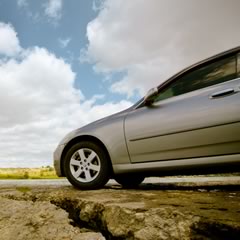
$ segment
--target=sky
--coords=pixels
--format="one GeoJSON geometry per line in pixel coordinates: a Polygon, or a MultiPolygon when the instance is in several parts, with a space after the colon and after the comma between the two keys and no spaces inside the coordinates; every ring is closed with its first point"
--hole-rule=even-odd
{"type": "Polygon", "coordinates": [[[60,140],[70,131],[98,119],[124,109],[130,106],[146,93],[149,88],[157,86],[182,69],[198,61],[220,52],[240,45],[240,17],[239,13],[240,5],[240,0],[147,0],[41,0],[0,0],[0,167],[37,167],[52,165],[52,154],[60,140]]]}

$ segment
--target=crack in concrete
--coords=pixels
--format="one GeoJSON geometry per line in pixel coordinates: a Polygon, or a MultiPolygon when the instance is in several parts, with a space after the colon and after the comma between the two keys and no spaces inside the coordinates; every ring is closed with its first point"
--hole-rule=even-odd
{"type": "Polygon", "coordinates": [[[75,201],[71,199],[66,198],[59,201],[53,200],[49,201],[53,204],[65,210],[69,214],[69,218],[74,222],[70,223],[75,227],[77,227],[81,229],[84,228],[88,229],[90,231],[97,232],[101,232],[101,233],[106,239],[107,240],[116,240],[133,239],[132,236],[115,237],[109,232],[107,227],[102,220],[102,212],[104,208],[104,206],[100,204],[95,204],[91,202],[84,202],[86,201],[81,202],[75,201]],[[92,210],[92,215],[86,216],[83,215],[87,213],[81,213],[83,207],[88,207],[88,205],[94,208],[93,212],[92,210]]]}
{"type": "Polygon", "coordinates": [[[225,239],[234,240],[239,240],[240,233],[240,229],[235,227],[217,222],[206,220],[202,219],[202,220],[198,222],[193,224],[191,227],[191,239],[194,240],[202,239],[211,240],[227,240],[225,239]]]}
{"type": "MultiPolygon", "coordinates": [[[[100,238],[84,238],[84,239],[129,240],[145,240],[170,239],[176,240],[180,239],[203,240],[223,240],[228,239],[235,240],[239,239],[240,233],[240,225],[237,217],[231,223],[231,218],[225,216],[225,222],[218,214],[227,214],[224,212],[231,211],[237,216],[239,211],[237,207],[233,209],[226,204],[215,204],[212,198],[206,198],[209,193],[203,194],[204,198],[199,198],[200,194],[173,192],[165,192],[161,196],[167,199],[156,203],[156,193],[149,194],[146,192],[140,194],[136,191],[123,192],[121,196],[125,203],[118,199],[120,195],[113,191],[107,198],[105,193],[109,193],[109,190],[98,191],[89,193],[67,189],[66,191],[44,191],[34,190],[22,193],[14,191],[3,195],[4,198],[14,201],[22,201],[31,202],[31,206],[42,204],[41,206],[50,205],[49,208],[53,209],[57,207],[56,212],[65,210],[65,218],[69,219],[64,221],[79,232],[89,232],[99,234],[100,238]],[[131,204],[137,204],[137,199],[141,196],[145,196],[138,202],[147,201],[144,205],[140,204],[133,207],[131,204]],[[195,208],[195,212],[187,207],[189,203],[196,204],[195,208]],[[205,215],[198,214],[198,209],[209,213],[205,215]],[[191,196],[191,200],[186,200],[191,196]]],[[[219,193],[220,199],[232,199],[228,197],[233,194],[227,194],[225,198],[219,193]]],[[[0,213],[0,224],[1,222],[1,211],[0,213]]],[[[54,214],[50,215],[55,218],[54,214]]],[[[38,227],[35,231],[39,231],[38,227]]],[[[35,224],[34,227],[39,226],[35,224]]]]}
{"type": "MultiPolygon", "coordinates": [[[[97,231],[101,232],[104,237],[108,240],[121,240],[125,239],[127,240],[138,239],[142,239],[135,236],[134,230],[127,231],[121,236],[114,236],[104,220],[104,206],[97,204],[98,206],[96,208],[96,204],[92,202],[84,202],[80,203],[76,201],[72,201],[71,199],[64,199],[59,201],[51,201],[51,203],[63,209],[69,213],[69,218],[72,219],[76,226],[80,227],[84,227],[93,231],[97,231]],[[94,205],[95,210],[92,217],[91,213],[84,221],[84,215],[85,213],[81,214],[81,205],[87,208],[87,205],[94,205]]],[[[189,235],[189,239],[194,240],[200,239],[205,240],[211,240],[209,239],[218,240],[223,240],[228,239],[235,240],[239,239],[240,233],[240,229],[237,227],[235,227],[221,223],[199,217],[189,225],[190,234],[189,235]]],[[[188,239],[185,234],[182,234],[181,229],[177,228],[176,227],[176,231],[179,238],[175,239],[188,239]]],[[[178,225],[177,220],[174,224],[178,225]]],[[[176,218],[179,217],[175,213],[176,218]]],[[[167,237],[166,239],[173,239],[167,237]]],[[[165,239],[164,237],[160,239],[165,239]]],[[[161,229],[158,230],[161,231],[161,229]]]]}

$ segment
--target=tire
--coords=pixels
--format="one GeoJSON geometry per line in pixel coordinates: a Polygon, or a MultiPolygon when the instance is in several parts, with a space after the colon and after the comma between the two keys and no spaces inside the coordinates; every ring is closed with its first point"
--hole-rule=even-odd
{"type": "Polygon", "coordinates": [[[65,174],[70,183],[74,186],[80,189],[85,190],[98,189],[104,186],[108,181],[110,176],[111,168],[110,163],[108,156],[105,151],[96,144],[88,141],[84,141],[76,144],[71,147],[68,151],[65,157],[64,162],[64,168],[65,174]]]}
{"type": "Polygon", "coordinates": [[[123,174],[119,175],[116,175],[114,179],[115,179],[116,182],[123,186],[123,188],[135,188],[143,182],[145,178],[144,176],[132,174],[123,174]]]}

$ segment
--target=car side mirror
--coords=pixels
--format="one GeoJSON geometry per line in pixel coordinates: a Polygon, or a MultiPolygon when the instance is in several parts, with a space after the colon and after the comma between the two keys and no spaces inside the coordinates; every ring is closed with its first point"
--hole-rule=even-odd
{"type": "Polygon", "coordinates": [[[158,89],[156,86],[155,88],[151,88],[147,93],[144,98],[144,103],[147,105],[151,105],[153,103],[154,99],[158,93],[158,89]]]}

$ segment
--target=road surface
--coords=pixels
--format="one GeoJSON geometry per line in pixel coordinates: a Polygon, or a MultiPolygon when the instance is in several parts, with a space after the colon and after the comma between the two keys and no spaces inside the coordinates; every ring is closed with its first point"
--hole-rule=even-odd
{"type": "Polygon", "coordinates": [[[103,189],[91,191],[81,191],[72,187],[66,179],[50,180],[0,180],[0,240],[60,240],[64,239],[75,240],[113,240],[117,239],[138,240],[163,240],[167,239],[176,240],[200,239],[204,240],[217,239],[221,240],[225,239],[238,240],[240,235],[240,177],[196,177],[148,178],[137,189],[123,189],[115,181],[110,181],[103,189]]]}
{"type": "MultiPolygon", "coordinates": [[[[164,177],[160,178],[158,177],[154,177],[146,178],[141,186],[147,186],[151,184],[157,188],[160,186],[169,186],[173,185],[182,186],[190,186],[194,187],[203,186],[226,186],[226,187],[230,186],[236,187],[240,186],[240,176],[232,176],[218,177],[212,176],[214,177],[164,177]]],[[[15,179],[6,180],[4,179],[0,180],[0,186],[57,186],[59,187],[62,186],[64,187],[67,186],[71,186],[67,179],[62,178],[60,179],[40,179],[42,180],[36,179],[26,179],[13,180],[15,179]]],[[[107,183],[107,187],[114,186],[118,184],[113,180],[111,180],[107,183]]]]}

